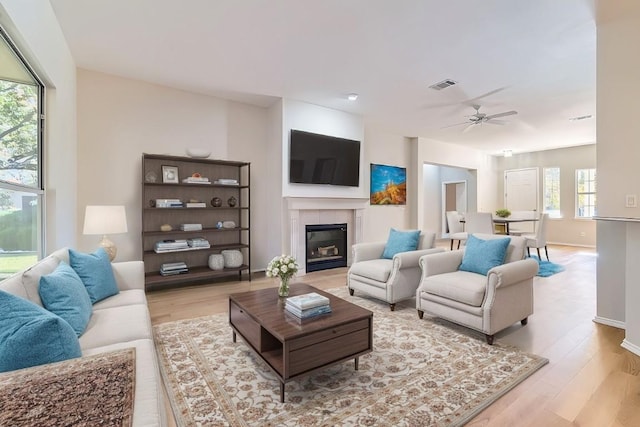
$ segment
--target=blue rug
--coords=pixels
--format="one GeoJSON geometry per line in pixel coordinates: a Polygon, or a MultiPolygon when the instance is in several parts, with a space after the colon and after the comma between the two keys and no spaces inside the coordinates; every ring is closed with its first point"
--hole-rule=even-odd
{"type": "Polygon", "coordinates": [[[540,260],[536,255],[532,255],[529,257],[538,261],[539,266],[539,270],[537,276],[542,277],[548,277],[560,272],[564,271],[566,269],[561,265],[557,264],[544,260],[540,260]]]}

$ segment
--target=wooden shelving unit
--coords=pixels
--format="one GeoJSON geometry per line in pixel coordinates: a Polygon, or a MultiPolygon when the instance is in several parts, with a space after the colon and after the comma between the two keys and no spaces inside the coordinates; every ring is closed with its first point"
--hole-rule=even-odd
{"type": "Polygon", "coordinates": [[[173,287],[185,284],[203,283],[226,276],[251,279],[250,244],[250,163],[152,154],[144,153],[142,160],[142,258],[145,264],[145,288],[151,290],[169,286],[173,287]],[[211,247],[158,253],[154,251],[155,242],[165,240],[188,239],[202,236],[210,242],[211,247]],[[211,270],[208,266],[208,256],[226,249],[238,249],[243,255],[243,263],[240,267],[211,270]],[[171,276],[161,276],[160,271],[161,264],[183,261],[189,269],[188,273],[171,276]],[[206,203],[206,207],[176,207],[168,208],[156,207],[157,199],[178,199],[183,202],[196,201],[206,203]],[[163,182],[162,166],[172,166],[178,169],[178,183],[163,182]],[[182,183],[184,179],[195,174],[209,178],[210,184],[182,183]],[[201,224],[203,228],[197,231],[181,231],[180,224],[201,224]],[[235,179],[240,185],[213,184],[217,179],[235,179]],[[237,227],[231,228],[218,228],[217,223],[232,220],[237,227]],[[160,226],[167,223],[172,227],[172,231],[161,231],[160,226]],[[223,204],[218,207],[212,206],[214,198],[219,198],[223,204]],[[232,207],[228,201],[235,197],[236,203],[232,207]]]}

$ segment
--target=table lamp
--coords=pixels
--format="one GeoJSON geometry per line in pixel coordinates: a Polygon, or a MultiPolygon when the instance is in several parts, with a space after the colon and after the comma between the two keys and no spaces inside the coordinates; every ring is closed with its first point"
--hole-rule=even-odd
{"type": "Polygon", "coordinates": [[[86,207],[83,234],[88,235],[103,235],[100,246],[104,248],[112,262],[116,257],[117,249],[114,243],[107,238],[107,234],[118,234],[128,232],[126,220],[125,207],[117,205],[102,205],[96,206],[88,205],[86,207]]]}

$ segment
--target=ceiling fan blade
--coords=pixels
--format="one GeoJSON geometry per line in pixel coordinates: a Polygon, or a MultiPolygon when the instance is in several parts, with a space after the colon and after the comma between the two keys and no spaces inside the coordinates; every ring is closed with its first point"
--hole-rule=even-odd
{"type": "Polygon", "coordinates": [[[465,122],[463,122],[450,125],[449,125],[439,128],[442,129],[458,126],[465,124],[466,124],[470,123],[467,121],[465,122]]]}
{"type": "Polygon", "coordinates": [[[513,115],[518,114],[517,111],[513,110],[511,111],[505,112],[491,115],[485,116],[486,120],[490,120],[496,118],[504,117],[513,115]]]}
{"type": "Polygon", "coordinates": [[[462,133],[466,133],[468,132],[478,124],[479,123],[471,123],[464,129],[463,129],[462,133]]]}
{"type": "Polygon", "coordinates": [[[478,104],[474,101],[477,101],[481,99],[502,91],[507,88],[506,85],[505,87],[501,87],[488,92],[470,99],[463,101],[463,104],[470,105],[468,106],[473,106],[473,104],[478,104]]]}
{"type": "Polygon", "coordinates": [[[485,122],[491,124],[496,125],[507,125],[509,122],[501,120],[497,120],[493,119],[492,120],[488,120],[485,122]]]}

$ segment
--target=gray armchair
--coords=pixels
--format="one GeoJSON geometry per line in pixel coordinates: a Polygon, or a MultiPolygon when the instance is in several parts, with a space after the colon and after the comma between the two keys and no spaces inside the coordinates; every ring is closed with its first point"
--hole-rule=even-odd
{"type": "Polygon", "coordinates": [[[443,248],[434,248],[435,240],[435,233],[429,232],[423,232],[420,236],[420,242],[417,250],[397,253],[389,260],[382,257],[386,242],[361,243],[352,245],[353,260],[347,275],[347,286],[351,296],[357,290],[388,303],[392,312],[395,308],[396,302],[414,297],[420,280],[421,270],[419,266],[419,258],[429,253],[444,252],[443,248]]]}
{"type": "MultiPolygon", "coordinates": [[[[427,313],[484,333],[488,343],[493,344],[494,334],[518,321],[525,326],[529,317],[533,312],[533,279],[538,271],[538,262],[530,258],[524,259],[526,240],[522,237],[512,236],[506,254],[504,264],[491,268],[486,275],[459,270],[466,249],[426,255],[420,258],[422,273],[419,287],[416,292],[416,307],[420,318],[427,313]]],[[[485,240],[506,237],[486,234],[473,234],[479,238],[485,240]]]]}

